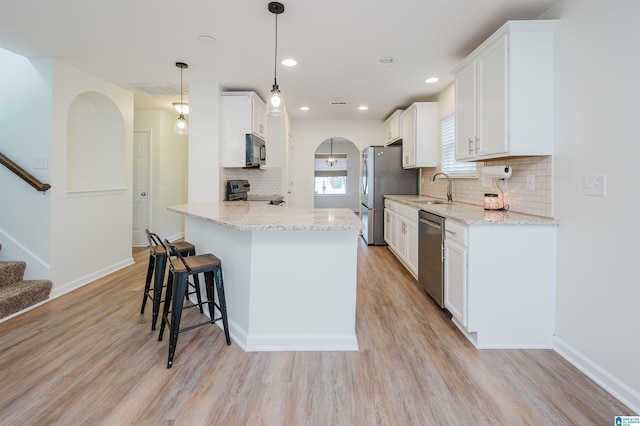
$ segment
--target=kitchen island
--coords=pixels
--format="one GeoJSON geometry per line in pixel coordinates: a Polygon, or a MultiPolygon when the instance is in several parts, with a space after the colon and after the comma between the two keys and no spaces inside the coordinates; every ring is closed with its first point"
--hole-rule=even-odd
{"type": "Polygon", "coordinates": [[[234,341],[246,351],[317,351],[358,350],[355,328],[357,264],[357,241],[362,224],[354,212],[348,209],[302,209],[285,206],[274,206],[262,201],[235,201],[214,203],[192,203],[169,207],[170,211],[185,215],[185,239],[196,246],[198,253],[212,253],[222,260],[230,333],[234,341]]]}

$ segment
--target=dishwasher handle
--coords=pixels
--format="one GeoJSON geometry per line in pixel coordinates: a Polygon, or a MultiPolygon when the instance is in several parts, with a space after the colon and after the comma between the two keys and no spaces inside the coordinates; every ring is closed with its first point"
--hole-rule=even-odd
{"type": "Polygon", "coordinates": [[[442,227],[439,223],[429,220],[425,218],[421,217],[419,220],[420,222],[438,229],[442,229],[442,227]]]}

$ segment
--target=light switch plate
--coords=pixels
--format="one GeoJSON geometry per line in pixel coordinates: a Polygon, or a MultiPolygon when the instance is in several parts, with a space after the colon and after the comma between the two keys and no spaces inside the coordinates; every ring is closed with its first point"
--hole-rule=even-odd
{"type": "Polygon", "coordinates": [[[584,175],[584,195],[593,196],[598,196],[602,197],[606,196],[606,175],[584,175]]]}

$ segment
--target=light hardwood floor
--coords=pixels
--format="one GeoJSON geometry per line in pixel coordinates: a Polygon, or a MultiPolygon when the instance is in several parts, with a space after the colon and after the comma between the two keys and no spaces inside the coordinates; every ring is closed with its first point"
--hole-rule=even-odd
{"type": "MultiPolygon", "coordinates": [[[[166,369],[167,341],[157,342],[157,333],[150,330],[150,306],[143,316],[139,314],[148,254],[147,249],[134,249],[136,264],[0,324],[0,424],[5,425],[111,425],[138,424],[294,425],[610,425],[615,415],[632,415],[631,411],[551,350],[476,350],[453,325],[447,315],[434,304],[385,247],[366,247],[360,238],[358,257],[357,332],[360,352],[307,352],[245,353],[234,343],[227,348],[222,331],[217,326],[203,327],[180,335],[173,369],[166,369]]],[[[195,309],[189,309],[182,323],[199,316],[195,309]]]]}

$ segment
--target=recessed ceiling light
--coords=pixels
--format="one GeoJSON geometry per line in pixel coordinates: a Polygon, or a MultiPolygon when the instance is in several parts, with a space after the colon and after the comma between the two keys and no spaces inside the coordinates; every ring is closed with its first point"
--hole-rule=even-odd
{"type": "Polygon", "coordinates": [[[292,67],[297,65],[297,61],[291,58],[286,58],[288,59],[285,59],[281,62],[283,66],[292,67]]]}
{"type": "Polygon", "coordinates": [[[430,84],[439,81],[439,78],[435,77],[430,77],[425,80],[425,82],[430,84]]]}
{"type": "Polygon", "coordinates": [[[368,106],[362,105],[363,106],[359,106],[358,109],[362,111],[367,110],[368,110],[368,106]]]}
{"type": "Polygon", "coordinates": [[[200,35],[198,38],[198,40],[202,43],[206,45],[212,45],[216,44],[216,39],[210,36],[206,35],[200,35]]]}
{"type": "Polygon", "coordinates": [[[378,63],[381,65],[391,65],[395,63],[396,61],[396,59],[392,57],[384,57],[380,59],[379,59],[378,63]]]}
{"type": "Polygon", "coordinates": [[[301,111],[308,111],[310,108],[307,106],[303,106],[299,108],[301,111]]]}

